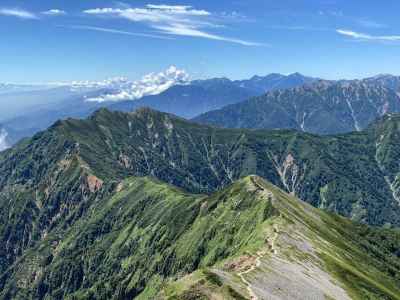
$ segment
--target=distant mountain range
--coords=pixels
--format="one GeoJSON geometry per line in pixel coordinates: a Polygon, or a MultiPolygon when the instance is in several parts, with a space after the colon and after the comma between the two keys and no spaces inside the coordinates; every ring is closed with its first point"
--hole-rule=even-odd
{"type": "Polygon", "coordinates": [[[218,78],[185,82],[185,75],[178,70],[170,70],[165,73],[152,75],[151,80],[133,83],[122,79],[96,83],[75,83],[71,86],[1,94],[0,103],[40,103],[36,106],[14,107],[20,114],[10,113],[8,118],[0,118],[4,130],[7,134],[7,144],[11,145],[22,138],[27,137],[47,128],[59,119],[74,118],[85,118],[101,107],[106,107],[111,110],[132,111],[141,107],[148,107],[161,111],[170,113],[199,122],[224,127],[241,128],[289,128],[313,133],[328,134],[349,132],[365,128],[370,122],[386,113],[399,111],[400,77],[388,75],[381,75],[361,80],[326,81],[309,77],[296,73],[290,75],[272,74],[265,76],[255,76],[250,79],[233,81],[225,78],[218,78]],[[151,88],[152,93],[160,89],[153,82],[166,83],[170,87],[156,95],[148,95],[137,99],[123,100],[130,95],[142,95],[147,88],[151,88]],[[134,86],[140,86],[140,91],[134,92],[134,86]],[[106,101],[114,97],[122,100],[116,101],[106,101]]]}
{"type": "Polygon", "coordinates": [[[128,111],[132,111],[141,107],[150,107],[162,111],[172,113],[179,116],[187,118],[191,118],[207,111],[222,107],[229,104],[243,101],[257,94],[253,91],[238,86],[228,79],[211,79],[203,81],[195,81],[185,85],[177,85],[172,87],[158,95],[147,96],[134,101],[127,101],[112,103],[108,106],[111,110],[128,111]]]}
{"type": "Polygon", "coordinates": [[[278,299],[400,299],[400,232],[389,227],[400,226],[400,115],[388,114],[362,132],[333,136],[318,136],[296,131],[225,129],[196,124],[172,115],[147,109],[126,113],[101,109],[86,120],[69,119],[57,122],[47,130],[19,143],[14,147],[0,153],[0,247],[0,299],[18,299],[193,299],[212,294],[218,299],[263,299],[275,294],[278,299]],[[334,212],[371,225],[386,225],[384,229],[355,223],[326,211],[334,212]],[[309,203],[300,202],[296,196],[309,203]]]}
{"type": "Polygon", "coordinates": [[[382,85],[395,91],[400,92],[400,76],[395,76],[388,74],[381,74],[376,76],[364,79],[363,81],[367,83],[373,83],[377,84],[382,85]]]}
{"type": "Polygon", "coordinates": [[[12,144],[24,137],[28,137],[39,131],[44,130],[58,120],[71,117],[78,118],[85,118],[101,107],[106,107],[112,110],[131,111],[141,107],[150,107],[162,111],[171,113],[186,118],[191,118],[208,111],[220,108],[226,105],[243,101],[253,96],[260,95],[270,90],[301,85],[314,81],[314,79],[297,74],[286,75],[273,74],[263,77],[256,76],[249,80],[233,81],[224,78],[220,78],[187,82],[182,81],[183,76],[180,71],[175,69],[161,74],[152,75],[151,80],[145,78],[142,82],[130,83],[122,79],[96,83],[77,82],[68,87],[62,87],[31,92],[20,92],[12,94],[0,95],[0,103],[18,103],[25,104],[29,100],[32,104],[36,101],[38,105],[31,107],[18,107],[19,115],[1,120],[0,114],[0,121],[8,132],[8,143],[12,144]],[[156,95],[145,96],[138,99],[134,98],[127,100],[111,101],[106,99],[123,99],[143,94],[147,87],[154,92],[159,89],[154,82],[170,85],[172,86],[156,95]],[[135,87],[141,86],[135,95],[135,87]]]}
{"type": "Polygon", "coordinates": [[[343,133],[353,131],[359,131],[365,128],[375,119],[391,112],[400,112],[400,94],[398,89],[400,85],[400,78],[386,75],[363,80],[345,81],[328,81],[320,80],[311,84],[283,90],[273,91],[261,96],[252,98],[246,101],[228,106],[218,110],[209,112],[194,118],[194,121],[217,126],[233,128],[272,129],[294,129],[311,133],[328,134],[343,133]]]}
{"type": "Polygon", "coordinates": [[[299,73],[295,73],[288,75],[284,75],[276,73],[273,73],[266,76],[255,76],[248,80],[244,80],[234,81],[236,85],[253,91],[258,94],[262,94],[274,90],[291,88],[314,82],[318,79],[309,77],[303,75],[299,73]]]}
{"type": "Polygon", "coordinates": [[[299,86],[316,81],[316,79],[304,76],[298,73],[288,75],[272,74],[263,77],[255,76],[247,80],[242,80],[232,81],[226,78],[219,78],[193,81],[189,84],[185,85],[177,85],[158,95],[144,97],[135,101],[127,101],[108,106],[111,110],[132,111],[141,107],[149,107],[161,111],[174,114],[186,118],[192,118],[198,115],[211,110],[220,108],[227,105],[240,102],[254,96],[261,95],[271,90],[282,89],[299,86]]]}

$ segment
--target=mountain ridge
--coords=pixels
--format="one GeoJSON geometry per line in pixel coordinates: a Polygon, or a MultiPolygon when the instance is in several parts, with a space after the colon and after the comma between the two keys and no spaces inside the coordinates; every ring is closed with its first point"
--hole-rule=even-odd
{"type": "MultiPolygon", "coordinates": [[[[304,247],[286,254],[299,262],[275,260],[291,242],[282,238],[284,232],[307,233],[307,240],[323,253],[333,254],[313,259],[324,261],[324,269],[317,263],[311,265],[327,279],[323,289],[315,288],[316,295],[344,295],[356,299],[374,295],[379,299],[395,296],[399,237],[396,229],[375,229],[315,210],[308,205],[292,200],[295,195],[315,206],[371,225],[399,226],[400,203],[396,200],[397,187],[400,115],[386,115],[365,131],[325,137],[288,130],[245,130],[223,129],[195,124],[179,117],[145,108],[129,113],[110,111],[104,107],[85,120],[68,119],[58,121],[49,129],[21,142],[0,154],[0,240],[5,247],[0,248],[0,283],[1,297],[41,298],[46,296],[58,299],[68,296],[80,298],[92,297],[111,298],[155,297],[164,286],[166,278],[174,279],[166,288],[163,297],[175,299],[187,294],[216,292],[226,296],[240,295],[245,298],[272,292],[270,288],[277,287],[265,270],[266,264],[274,267],[276,272],[288,268],[303,269],[307,263],[300,259],[308,254],[304,247]],[[329,243],[341,250],[333,253],[311,237],[328,234],[329,243]],[[287,217],[278,219],[278,229],[267,221],[275,218],[278,210],[298,225],[291,227],[287,217]],[[301,212],[315,225],[303,227],[301,212]],[[329,221],[326,227],[312,216],[316,214],[329,221]],[[283,201],[268,202],[270,192],[283,201]],[[374,263],[373,268],[363,265],[368,261],[374,263]],[[266,189],[259,189],[253,179],[266,189]],[[175,285],[186,286],[183,291],[175,285]]],[[[302,272],[295,272],[294,282],[309,283],[302,272]]],[[[301,288],[307,295],[312,291],[301,288]]]]}
{"type": "MultiPolygon", "coordinates": [[[[29,137],[38,132],[45,129],[57,120],[69,117],[80,118],[85,118],[101,107],[108,107],[114,110],[130,111],[142,106],[150,106],[155,109],[176,114],[188,118],[192,118],[206,112],[221,108],[227,105],[244,101],[254,96],[260,96],[269,90],[293,88],[293,86],[310,85],[318,80],[325,83],[334,82],[346,84],[353,82],[363,82],[372,86],[378,85],[398,91],[400,87],[399,77],[393,76],[378,76],[360,80],[323,81],[317,78],[308,77],[297,73],[286,75],[273,73],[265,76],[254,76],[250,79],[240,80],[219,79],[195,80],[188,84],[174,86],[159,95],[146,97],[134,101],[104,102],[100,103],[86,100],[98,97],[101,94],[114,92],[99,85],[99,90],[76,89],[71,86],[71,92],[65,87],[61,87],[39,91],[34,91],[32,95],[37,98],[42,92],[44,99],[39,99],[40,103],[49,102],[46,106],[42,105],[38,107],[25,109],[24,113],[17,115],[13,118],[3,121],[4,125],[9,133],[9,141],[11,145],[22,138],[29,137]],[[63,100],[62,93],[63,89],[67,93],[63,100]]],[[[266,127],[291,127],[301,129],[302,121],[302,115],[290,118],[290,122],[284,114],[283,118],[284,123],[277,122],[266,127]]],[[[337,125],[339,132],[346,132],[356,129],[351,123],[351,111],[345,128],[342,124],[337,125]]],[[[321,118],[330,119],[329,113],[321,118]]],[[[374,118],[368,117],[364,123],[370,121],[374,118]]],[[[311,129],[318,126],[318,124],[312,124],[311,129]]],[[[25,97],[30,95],[24,92],[25,97]]],[[[376,112],[373,116],[377,116],[376,112]]]]}
{"type": "Polygon", "coordinates": [[[171,113],[187,118],[195,117],[200,112],[204,112],[233,103],[237,103],[256,95],[260,95],[270,90],[286,88],[306,84],[315,81],[316,79],[296,73],[287,76],[279,74],[278,79],[272,78],[270,73],[270,75],[254,77],[246,80],[231,80],[227,78],[215,78],[200,80],[195,80],[185,85],[177,85],[158,95],[150,96],[145,97],[134,102],[128,101],[112,105],[108,108],[114,110],[130,111],[143,106],[148,106],[160,111],[171,113]]]}
{"type": "Polygon", "coordinates": [[[221,127],[237,128],[270,129],[281,128],[295,129],[320,134],[332,134],[359,131],[365,128],[376,118],[391,112],[400,112],[400,98],[399,93],[377,82],[367,82],[366,80],[337,82],[320,80],[311,84],[284,90],[272,91],[263,96],[253,98],[243,102],[227,106],[219,110],[209,112],[192,119],[197,122],[210,124],[221,127]]]}
{"type": "MultiPolygon", "coordinates": [[[[275,187],[257,176],[249,176],[241,181],[247,181],[249,190],[269,200],[278,213],[271,219],[264,248],[247,252],[246,254],[221,263],[206,271],[201,271],[183,278],[167,287],[164,295],[174,298],[183,299],[191,294],[204,295],[207,300],[208,295],[222,294],[228,299],[236,299],[234,293],[230,294],[230,284],[233,286],[238,285],[232,273],[236,273],[241,280],[250,299],[267,299],[271,297],[275,299],[303,299],[307,297],[318,299],[332,298],[337,299],[356,299],[368,296],[374,298],[372,294],[367,293],[361,296],[357,291],[339,284],[335,287],[328,287],[323,281],[323,271],[318,274],[315,282],[313,278],[317,272],[311,265],[299,267],[305,269],[300,271],[294,267],[289,267],[290,263],[284,267],[286,258],[294,265],[302,265],[301,261],[312,262],[312,253],[316,248],[313,239],[307,241],[308,232],[320,228],[327,228],[327,232],[335,228],[333,224],[341,219],[331,216],[335,221],[327,221],[326,217],[313,208],[302,202],[292,202],[292,198],[288,195],[280,194],[279,190],[275,187]],[[285,226],[285,219],[291,224],[296,224],[303,229],[297,228],[298,232],[303,232],[296,237],[296,232],[285,226]],[[297,249],[301,249],[302,253],[295,254],[297,249]],[[318,295],[320,289],[325,290],[322,294],[318,295]],[[270,276],[265,274],[271,272],[270,276]],[[345,291],[339,288],[344,287],[345,291]],[[292,261],[290,257],[295,257],[292,261]]],[[[330,255],[323,249],[321,253],[325,253],[320,263],[325,264],[330,255]]],[[[324,237],[319,241],[329,248],[329,238],[324,237]]],[[[331,283],[343,280],[347,276],[330,278],[331,283]]],[[[343,230],[340,235],[348,229],[344,223],[338,226],[343,230]]],[[[342,272],[347,273],[345,265],[341,265],[342,272]]],[[[361,276],[357,279],[353,277],[354,282],[360,282],[361,276]]],[[[318,239],[325,235],[317,234],[318,239]]],[[[388,297],[398,298],[393,294],[388,297]]],[[[333,271],[330,266],[328,272],[333,271]]]]}
{"type": "MultiPolygon", "coordinates": [[[[51,100],[47,106],[26,109],[25,112],[3,122],[10,134],[11,145],[22,138],[31,136],[35,133],[45,129],[57,120],[70,117],[79,118],[85,118],[101,107],[107,107],[112,110],[131,111],[143,106],[150,106],[155,109],[189,118],[210,110],[220,108],[228,104],[240,102],[254,96],[263,94],[266,90],[274,88],[265,76],[263,81],[258,81],[251,84],[252,80],[233,81],[228,79],[216,79],[197,80],[184,84],[175,85],[157,95],[150,95],[134,100],[97,102],[88,100],[98,98],[102,95],[120,93],[112,88],[107,88],[101,85],[96,89],[91,88],[61,87],[52,90],[35,92],[34,95],[42,93],[44,98],[54,94],[57,101],[51,100]],[[67,89],[65,99],[56,93],[67,89]],[[241,85],[252,85],[247,88],[241,85]]],[[[283,86],[295,86],[314,79],[305,76],[292,81],[290,76],[281,75],[279,82],[274,83],[283,86]]]]}
{"type": "Polygon", "coordinates": [[[11,174],[27,174],[30,179],[36,171],[28,163],[31,155],[36,155],[45,161],[40,149],[47,149],[62,156],[66,153],[79,153],[79,160],[83,162],[102,180],[114,178],[118,180],[128,176],[138,176],[151,175],[192,192],[208,193],[221,188],[244,175],[255,174],[262,176],[281,188],[311,202],[315,206],[328,209],[370,224],[381,225],[386,223],[394,225],[400,222],[395,212],[400,208],[397,200],[399,168],[396,164],[397,143],[400,139],[396,130],[400,123],[397,117],[385,118],[384,123],[388,126],[372,126],[363,132],[324,137],[288,130],[253,130],[221,129],[195,124],[174,116],[149,109],[142,109],[134,113],[112,112],[102,109],[86,120],[78,120],[70,119],[58,122],[47,131],[0,155],[0,168],[4,175],[2,184],[8,184],[4,180],[17,177],[11,174]],[[20,160],[17,169],[14,164],[16,159],[20,160]],[[384,137],[377,148],[377,144],[382,136],[384,137]],[[34,149],[37,154],[29,154],[34,149]]]}
{"type": "MultiPolygon", "coordinates": [[[[279,299],[301,299],[298,295],[307,295],[316,299],[334,298],[347,299],[363,299],[363,297],[395,299],[398,291],[396,271],[400,269],[400,259],[390,247],[400,243],[400,233],[355,224],[345,219],[317,210],[285,193],[257,176],[250,175],[239,180],[211,195],[193,195],[152,178],[126,178],[114,186],[111,193],[90,204],[91,208],[73,223],[57,223],[34,247],[25,249],[20,259],[0,276],[1,291],[0,297],[46,298],[88,298],[186,299],[190,295],[209,299],[210,295],[218,295],[224,299],[255,299],[273,295],[279,299]],[[290,282],[272,280],[278,270],[292,270],[290,282]],[[377,237],[387,238],[384,244],[372,244],[377,237]]],[[[109,189],[105,185],[99,189],[109,189]]]]}

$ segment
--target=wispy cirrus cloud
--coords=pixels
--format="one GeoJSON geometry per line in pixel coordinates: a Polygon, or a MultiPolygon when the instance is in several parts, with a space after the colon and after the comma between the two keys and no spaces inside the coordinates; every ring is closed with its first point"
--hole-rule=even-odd
{"type": "Polygon", "coordinates": [[[199,30],[194,26],[192,27],[187,25],[177,24],[170,24],[172,25],[158,26],[153,27],[167,34],[182,36],[187,36],[204,38],[214,40],[229,42],[238,44],[246,46],[265,46],[265,44],[258,43],[254,42],[251,42],[239,39],[231,38],[218,35],[212,34],[199,30]]]}
{"type": "Polygon", "coordinates": [[[152,34],[134,32],[115,29],[94,26],[78,25],[72,25],[68,26],[58,26],[60,27],[73,29],[94,31],[107,33],[116,34],[126,35],[140,37],[145,37],[159,39],[170,40],[174,40],[173,38],[165,36],[152,34]]]}
{"type": "Polygon", "coordinates": [[[245,46],[266,46],[266,44],[248,41],[237,38],[229,37],[210,32],[211,29],[223,27],[216,22],[211,12],[201,9],[196,9],[191,6],[183,5],[159,5],[149,4],[144,7],[140,7],[134,8],[130,7],[116,8],[97,8],[85,10],[84,14],[107,17],[122,18],[131,21],[145,24],[151,28],[156,30],[160,33],[168,35],[195,37],[228,42],[238,44],[245,46]]]}
{"type": "Polygon", "coordinates": [[[400,41],[400,35],[374,35],[363,33],[352,31],[351,30],[337,29],[336,32],[342,35],[356,39],[361,40],[368,41],[389,42],[400,41]]]}
{"type": "Polygon", "coordinates": [[[0,8],[0,15],[14,17],[22,19],[31,19],[31,20],[35,19],[39,19],[39,17],[34,13],[26,10],[14,8],[0,8]]]}
{"type": "Polygon", "coordinates": [[[50,9],[46,11],[43,11],[42,13],[43,15],[52,16],[60,16],[68,14],[66,12],[66,11],[58,9],[50,9]]]}

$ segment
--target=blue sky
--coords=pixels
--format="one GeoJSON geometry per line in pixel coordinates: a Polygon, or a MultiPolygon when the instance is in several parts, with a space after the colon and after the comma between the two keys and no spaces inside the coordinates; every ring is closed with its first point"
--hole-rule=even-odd
{"type": "Polygon", "coordinates": [[[236,79],[275,72],[286,73],[297,72],[329,79],[364,77],[381,73],[400,74],[400,20],[398,16],[400,1],[321,0],[317,1],[283,0],[279,1],[263,0],[142,1],[138,0],[123,1],[69,0],[2,0],[0,4],[0,82],[36,82],[86,80],[97,80],[117,76],[125,76],[131,79],[136,79],[149,72],[160,71],[172,64],[186,70],[194,77],[204,77],[225,76],[236,79]]]}

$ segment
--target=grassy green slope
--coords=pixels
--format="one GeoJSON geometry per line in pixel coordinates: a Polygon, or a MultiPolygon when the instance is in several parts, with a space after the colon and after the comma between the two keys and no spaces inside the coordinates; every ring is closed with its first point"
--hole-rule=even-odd
{"type": "Polygon", "coordinates": [[[147,283],[158,276],[162,278],[191,272],[202,266],[210,266],[222,259],[237,253],[250,242],[258,240],[257,226],[263,222],[274,213],[268,201],[255,201],[243,188],[243,183],[239,183],[224,191],[210,197],[190,195],[161,183],[144,178],[126,180],[117,188],[122,190],[109,200],[99,203],[87,217],[78,222],[61,239],[51,235],[37,247],[27,252],[21,260],[8,273],[9,278],[2,296],[20,294],[29,297],[41,297],[45,295],[56,298],[62,298],[66,296],[106,298],[127,298],[136,296],[145,288],[147,283]]]}
{"type": "Polygon", "coordinates": [[[283,189],[317,206],[363,222],[375,225],[400,225],[400,201],[398,197],[399,189],[396,177],[400,171],[395,155],[381,155],[382,153],[397,154],[399,146],[395,143],[385,143],[377,147],[380,136],[393,136],[400,123],[399,116],[383,120],[384,126],[377,126],[360,133],[323,137],[290,131],[258,131],[219,129],[195,124],[169,115],[146,109],[142,109],[134,113],[127,114],[102,110],[86,121],[66,121],[56,128],[57,132],[80,144],[80,155],[91,167],[98,176],[104,180],[110,178],[122,179],[128,176],[152,175],[164,181],[193,192],[212,192],[225,186],[237,179],[250,174],[257,174],[283,189]],[[384,166],[390,165],[390,169],[384,166]]]}
{"type": "MultiPolygon", "coordinates": [[[[196,299],[193,294],[208,300],[219,295],[225,299],[248,299],[253,292],[261,296],[271,291],[261,289],[269,282],[269,276],[283,267],[299,265],[323,274],[331,284],[321,291],[327,295],[344,295],[357,299],[399,299],[399,282],[400,260],[394,250],[400,246],[400,234],[390,230],[386,232],[355,224],[340,217],[329,215],[299,201],[259,178],[253,176],[245,178],[210,196],[188,194],[183,191],[149,178],[130,178],[118,185],[113,196],[94,204],[87,215],[68,229],[64,235],[50,234],[34,248],[25,252],[19,261],[1,276],[5,283],[0,295],[4,298],[89,299],[131,299],[135,297],[142,299],[196,299]],[[284,260],[284,265],[273,265],[284,260]]],[[[294,278],[294,282],[305,280],[299,272],[294,278]]]]}
{"type": "Polygon", "coordinates": [[[359,225],[341,217],[320,211],[298,200],[259,178],[252,176],[245,179],[249,190],[256,191],[255,198],[270,199],[274,210],[279,213],[264,222],[258,229],[264,234],[263,242],[249,248],[235,256],[224,260],[210,268],[200,270],[166,286],[159,296],[165,299],[248,299],[252,297],[260,299],[400,299],[400,258],[399,254],[400,232],[375,228],[359,225]]]}
{"type": "Polygon", "coordinates": [[[0,242],[0,268],[0,290],[6,285],[10,267],[24,256],[27,250],[36,247],[52,235],[57,241],[78,222],[88,219],[98,203],[103,203],[115,189],[119,182],[131,176],[144,176],[149,175],[194,193],[211,193],[230,185],[236,180],[250,174],[257,174],[283,189],[296,195],[314,205],[366,223],[391,226],[400,224],[398,146],[400,117],[395,115],[389,116],[363,132],[336,136],[322,137],[290,131],[259,131],[220,129],[195,124],[173,116],[146,109],[132,113],[123,113],[101,110],[87,120],[68,120],[58,122],[48,130],[0,154],[0,242]]]}

